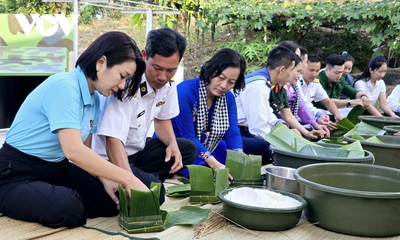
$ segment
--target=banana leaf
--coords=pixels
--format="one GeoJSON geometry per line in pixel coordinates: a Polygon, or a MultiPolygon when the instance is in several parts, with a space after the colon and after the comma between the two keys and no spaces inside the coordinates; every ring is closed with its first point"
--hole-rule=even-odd
{"type": "Polygon", "coordinates": [[[164,225],[164,229],[167,229],[175,225],[192,225],[196,224],[207,217],[209,213],[210,209],[204,209],[192,206],[184,206],[180,208],[180,209],[172,211],[168,211],[164,225]]]}
{"type": "Polygon", "coordinates": [[[367,141],[365,142],[378,143],[382,144],[383,143],[380,139],[375,136],[373,136],[371,137],[365,140],[367,141]]]}
{"type": "Polygon", "coordinates": [[[159,201],[160,195],[161,183],[151,183],[150,189],[147,191],[143,191],[134,189],[130,189],[131,191],[131,201],[128,201],[126,191],[119,185],[120,204],[119,205],[120,213],[118,218],[118,222],[121,227],[130,233],[135,233],[150,232],[161,231],[164,229],[163,224],[159,201]],[[129,215],[127,214],[129,211],[129,215]]]}
{"type": "Polygon", "coordinates": [[[355,125],[347,118],[345,118],[341,119],[341,120],[337,122],[337,129],[340,130],[345,130],[349,131],[354,128],[355,125]]]}
{"type": "Polygon", "coordinates": [[[353,136],[354,134],[363,135],[383,135],[387,132],[386,131],[374,126],[364,122],[361,122],[356,125],[355,126],[352,130],[345,134],[345,136],[353,136]]]}
{"type": "Polygon", "coordinates": [[[265,141],[269,142],[272,145],[276,148],[282,150],[284,150],[292,152],[298,152],[303,148],[308,145],[311,145],[318,146],[318,145],[309,141],[298,135],[281,123],[277,125],[276,125],[271,132],[267,135],[263,137],[265,141]]]}
{"type": "Polygon", "coordinates": [[[336,157],[347,157],[349,153],[350,152],[346,150],[341,148],[327,148],[320,146],[312,146],[308,145],[299,151],[299,153],[303,153],[309,155],[317,156],[336,157]]]}
{"type": "Polygon", "coordinates": [[[233,176],[233,181],[231,181],[231,185],[234,186],[248,185],[252,185],[263,186],[263,179],[260,171],[262,163],[262,157],[254,155],[248,155],[235,151],[227,150],[226,167],[229,168],[229,173],[233,176]]]}
{"type": "Polygon", "coordinates": [[[191,189],[190,194],[190,203],[201,203],[199,204],[215,203],[219,202],[218,196],[219,192],[229,187],[229,181],[228,179],[229,171],[227,168],[215,171],[215,180],[214,182],[213,170],[207,167],[195,165],[190,165],[188,166],[190,178],[190,185],[191,189]]]}
{"type": "Polygon", "coordinates": [[[358,140],[363,141],[366,139],[364,138],[358,134],[354,134],[353,133],[352,138],[358,140]]]}
{"type": "MultiPolygon", "coordinates": [[[[290,152],[297,152],[317,156],[352,157],[360,157],[364,156],[364,151],[359,141],[355,141],[354,143],[337,148],[324,147],[309,141],[296,134],[286,127],[279,124],[271,131],[272,132],[263,138],[278,149],[290,152]]],[[[349,120],[345,120],[344,123],[346,126],[349,122],[349,120]]]]}
{"type": "MultiPolygon", "coordinates": [[[[135,233],[156,232],[161,231],[175,225],[189,225],[197,223],[208,216],[209,210],[191,206],[185,206],[177,210],[168,212],[160,209],[159,200],[161,187],[160,183],[152,183],[149,191],[143,191],[131,189],[131,198],[132,200],[129,205],[125,189],[119,186],[120,203],[118,207],[120,210],[118,222],[121,227],[129,233],[135,233]],[[128,205],[130,206],[129,215],[128,214],[128,205]]],[[[226,172],[226,178],[228,176],[226,172]]]]}
{"type": "Polygon", "coordinates": [[[365,109],[362,106],[358,105],[354,107],[353,107],[351,111],[349,113],[346,118],[355,125],[359,123],[361,121],[358,118],[359,116],[363,114],[365,109]]]}
{"type": "Polygon", "coordinates": [[[187,184],[182,184],[171,186],[167,188],[167,193],[166,195],[170,197],[186,197],[190,196],[190,192],[191,190],[190,186],[190,182],[187,184]]]}
{"type": "Polygon", "coordinates": [[[360,141],[357,140],[352,143],[348,145],[346,145],[342,147],[341,148],[346,150],[350,152],[349,153],[347,157],[351,158],[356,157],[363,157],[365,154],[361,144],[360,141]]]}

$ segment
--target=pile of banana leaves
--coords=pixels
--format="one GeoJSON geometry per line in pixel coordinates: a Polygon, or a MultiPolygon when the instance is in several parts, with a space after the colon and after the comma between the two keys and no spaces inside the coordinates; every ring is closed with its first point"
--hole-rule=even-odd
{"type": "Polygon", "coordinates": [[[355,141],[354,143],[336,148],[324,147],[317,144],[309,141],[302,137],[298,135],[282,124],[278,124],[269,134],[263,138],[277,149],[284,150],[290,152],[294,152],[303,153],[307,155],[321,156],[340,157],[363,157],[365,154],[363,149],[359,141],[355,141]]]}

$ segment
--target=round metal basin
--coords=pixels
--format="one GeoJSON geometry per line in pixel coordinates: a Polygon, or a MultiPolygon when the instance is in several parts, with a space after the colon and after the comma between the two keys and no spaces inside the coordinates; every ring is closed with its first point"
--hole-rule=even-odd
{"type": "Polygon", "coordinates": [[[299,195],[300,193],[300,186],[296,179],[294,177],[296,170],[295,168],[284,167],[280,166],[267,166],[263,168],[263,172],[266,174],[267,184],[267,188],[270,189],[279,190],[292,193],[299,195]]]}

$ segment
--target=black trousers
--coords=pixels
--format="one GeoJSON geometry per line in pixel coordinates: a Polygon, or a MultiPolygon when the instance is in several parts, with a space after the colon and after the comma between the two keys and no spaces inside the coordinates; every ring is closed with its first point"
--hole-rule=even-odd
{"type": "MultiPolygon", "coordinates": [[[[72,228],[85,225],[87,217],[106,217],[118,214],[117,206],[105,191],[102,183],[95,177],[71,163],[66,159],[60,162],[53,163],[45,161],[36,157],[25,154],[5,143],[0,150],[0,212],[9,217],[23,221],[36,222],[40,223],[46,226],[55,228],[64,226],[72,228]]],[[[155,175],[147,172],[131,164],[132,172],[146,185],[150,187],[151,182],[160,182],[159,178],[155,175]]],[[[164,195],[165,191],[163,187],[160,199],[160,205],[164,200],[164,195]]]]}
{"type": "MultiPolygon", "coordinates": [[[[137,168],[153,175],[158,176],[161,181],[166,181],[164,180],[173,176],[173,174],[169,174],[170,169],[174,163],[174,159],[172,159],[168,162],[165,162],[166,148],[168,147],[157,138],[147,138],[145,148],[139,152],[135,154],[128,157],[131,167],[137,168]]],[[[178,146],[182,156],[182,161],[184,166],[190,165],[197,157],[197,149],[195,144],[191,140],[180,138],[176,138],[178,146]]]]}

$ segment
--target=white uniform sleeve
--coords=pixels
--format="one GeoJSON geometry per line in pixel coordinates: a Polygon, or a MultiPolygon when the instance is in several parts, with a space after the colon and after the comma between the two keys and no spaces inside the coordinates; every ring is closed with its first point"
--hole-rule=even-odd
{"type": "Polygon", "coordinates": [[[247,123],[250,133],[256,136],[260,135],[263,136],[267,135],[279,120],[273,113],[273,111],[269,104],[270,88],[266,85],[265,81],[255,81],[251,83],[246,85],[246,89],[240,93],[240,99],[242,107],[247,123]]]}
{"type": "Polygon", "coordinates": [[[315,83],[316,90],[315,94],[314,101],[317,102],[324,100],[324,99],[328,98],[328,96],[325,90],[320,83],[315,83]]]}
{"type": "Polygon", "coordinates": [[[387,99],[389,107],[395,112],[400,112],[400,84],[393,89],[391,93],[388,97],[387,99]]]}
{"type": "Polygon", "coordinates": [[[303,100],[307,108],[310,112],[311,114],[312,112],[313,116],[314,118],[315,116],[319,110],[316,108],[314,106],[308,99],[305,95],[303,91],[304,90],[302,86],[301,85],[300,81],[297,81],[296,85],[297,85],[300,90],[300,95],[302,99],[303,97],[303,100]]]}
{"type": "Polygon", "coordinates": [[[175,82],[172,82],[170,87],[169,87],[167,91],[167,95],[165,99],[165,103],[163,104],[161,109],[156,118],[160,120],[166,120],[171,119],[175,117],[179,114],[179,108],[177,92],[177,88],[175,82]]]}
{"type": "Polygon", "coordinates": [[[112,96],[106,97],[100,95],[100,118],[98,127],[97,131],[97,135],[101,138],[105,136],[113,137],[117,138],[122,141],[125,145],[128,135],[129,131],[132,112],[130,105],[130,101],[123,100],[123,102],[119,101],[116,97],[112,96]]]}

